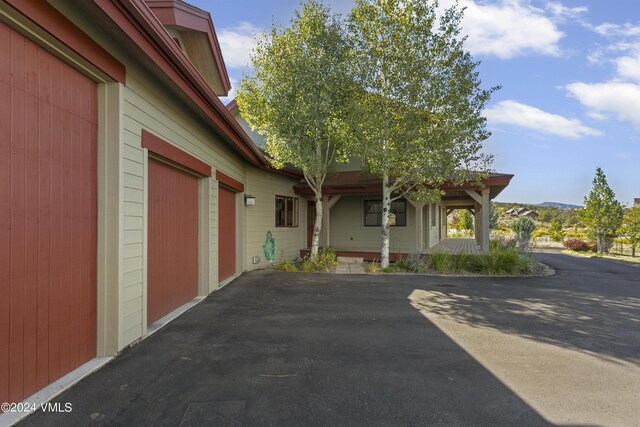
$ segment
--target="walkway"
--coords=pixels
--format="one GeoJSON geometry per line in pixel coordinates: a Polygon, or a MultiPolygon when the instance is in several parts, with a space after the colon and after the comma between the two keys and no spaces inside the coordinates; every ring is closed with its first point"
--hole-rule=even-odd
{"type": "Polygon", "coordinates": [[[436,253],[459,254],[463,253],[472,254],[480,254],[481,252],[479,247],[475,239],[469,238],[446,238],[441,241],[429,249],[428,248],[428,253],[436,253]]]}
{"type": "Polygon", "coordinates": [[[337,259],[338,263],[336,269],[336,274],[364,274],[365,272],[363,261],[363,258],[338,256],[337,259]]]}

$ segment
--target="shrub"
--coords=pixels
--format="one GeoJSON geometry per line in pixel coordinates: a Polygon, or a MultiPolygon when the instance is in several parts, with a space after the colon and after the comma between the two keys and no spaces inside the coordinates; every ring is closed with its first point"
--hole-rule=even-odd
{"type": "Polygon", "coordinates": [[[405,261],[401,256],[399,259],[392,263],[394,271],[405,271],[406,269],[405,261]]]}
{"type": "Polygon", "coordinates": [[[305,260],[300,268],[301,271],[306,272],[316,272],[317,270],[316,265],[312,262],[308,260],[305,260]]]}
{"type": "Polygon", "coordinates": [[[563,230],[563,224],[558,221],[553,221],[549,229],[549,234],[551,238],[552,241],[557,242],[562,242],[565,234],[563,230]]]}
{"type": "Polygon", "coordinates": [[[426,263],[427,268],[440,272],[444,272],[446,269],[448,254],[444,253],[433,253],[428,256],[426,263]]]}
{"type": "Polygon", "coordinates": [[[490,253],[477,255],[467,254],[431,254],[428,259],[428,267],[434,270],[441,272],[457,273],[462,272],[470,272],[482,274],[530,274],[534,271],[536,264],[535,260],[527,254],[522,252],[515,240],[494,240],[490,242],[490,253]]]}
{"type": "Polygon", "coordinates": [[[526,247],[528,243],[531,238],[532,234],[535,229],[535,224],[533,220],[528,217],[520,217],[513,220],[511,224],[511,228],[514,233],[522,248],[526,247]]]}
{"type": "Polygon", "coordinates": [[[394,267],[390,265],[382,269],[382,272],[385,273],[392,273],[396,271],[394,267]]]}
{"type": "Polygon", "coordinates": [[[567,240],[563,242],[564,247],[570,250],[579,251],[590,251],[590,245],[585,241],[576,238],[572,238],[567,240]]]}
{"type": "Polygon", "coordinates": [[[314,265],[317,271],[329,271],[336,267],[337,263],[337,258],[336,254],[335,249],[331,248],[324,249],[320,249],[318,253],[315,258],[311,261],[314,265]]]}
{"type": "Polygon", "coordinates": [[[457,254],[455,255],[449,255],[446,260],[445,265],[445,269],[450,272],[457,273],[462,272],[469,271],[473,256],[469,254],[457,254]]]}
{"type": "Polygon", "coordinates": [[[546,229],[537,229],[532,233],[532,237],[538,237],[549,236],[550,232],[546,229]]]}
{"type": "Polygon", "coordinates": [[[303,257],[297,256],[292,260],[293,265],[299,270],[301,270],[305,261],[308,259],[308,256],[303,257]]]}
{"type": "Polygon", "coordinates": [[[295,265],[288,261],[282,261],[276,265],[275,269],[278,271],[293,272],[297,272],[298,270],[295,265]]]}
{"type": "Polygon", "coordinates": [[[412,254],[408,256],[404,262],[404,270],[411,272],[418,273],[424,270],[424,260],[423,255],[415,253],[417,254],[412,254]]]}
{"type": "Polygon", "coordinates": [[[375,260],[372,262],[368,263],[366,267],[366,271],[370,273],[376,273],[379,269],[379,267],[376,260],[375,260]]]}

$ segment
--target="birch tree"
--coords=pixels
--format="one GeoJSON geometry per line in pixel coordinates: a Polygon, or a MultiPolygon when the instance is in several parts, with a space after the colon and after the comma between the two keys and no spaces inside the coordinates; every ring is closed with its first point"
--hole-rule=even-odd
{"type": "Polygon", "coordinates": [[[250,125],[266,139],[266,152],[272,158],[274,166],[281,167],[287,164],[301,169],[307,183],[314,193],[316,210],[311,251],[311,258],[317,256],[322,220],[322,186],[335,161],[342,162],[349,160],[345,148],[348,141],[348,133],[345,119],[349,110],[349,103],[353,102],[352,83],[347,65],[349,52],[342,21],[326,7],[310,0],[301,6],[287,28],[274,27],[259,39],[251,57],[254,75],[244,77],[239,88],[237,100],[240,112],[250,125]]]}
{"type": "MultiPolygon", "coordinates": [[[[404,197],[427,202],[437,201],[441,195],[438,186],[446,181],[459,182],[470,179],[472,170],[486,171],[492,157],[481,153],[482,143],[489,135],[485,128],[486,120],[481,113],[496,88],[482,90],[476,63],[463,46],[464,38],[460,36],[462,11],[456,7],[441,11],[436,0],[357,0],[349,19],[349,25],[353,58],[351,62],[354,77],[360,88],[357,111],[353,114],[356,146],[368,172],[380,177],[382,182],[381,266],[386,267],[389,262],[389,217],[391,202],[404,197]]],[[[474,178],[482,177],[475,173],[474,178]]]]}

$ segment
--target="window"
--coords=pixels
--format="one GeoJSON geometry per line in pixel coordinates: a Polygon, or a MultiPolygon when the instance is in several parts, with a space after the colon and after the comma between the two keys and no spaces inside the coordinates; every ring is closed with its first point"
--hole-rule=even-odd
{"type": "Polygon", "coordinates": [[[298,227],[298,200],[297,198],[282,196],[275,196],[275,219],[277,227],[298,227]]]}
{"type": "Polygon", "coordinates": [[[434,227],[436,226],[436,208],[435,203],[433,204],[431,204],[431,226],[434,227]]]}
{"type": "MultiPolygon", "coordinates": [[[[382,220],[382,200],[364,200],[364,226],[381,226],[382,220]]],[[[392,201],[390,212],[395,215],[395,224],[392,226],[406,226],[406,200],[403,199],[392,201]]]]}

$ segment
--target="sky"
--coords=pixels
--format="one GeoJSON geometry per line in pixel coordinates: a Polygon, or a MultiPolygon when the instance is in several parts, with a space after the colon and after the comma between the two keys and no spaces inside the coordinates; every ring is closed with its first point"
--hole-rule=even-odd
{"type": "MultiPolygon", "coordinates": [[[[481,64],[478,69],[484,88],[501,85],[502,89],[494,94],[484,113],[492,135],[485,143],[485,151],[494,155],[493,170],[515,175],[510,184],[498,197],[496,201],[530,203],[553,201],[580,205],[591,188],[596,167],[602,168],[619,201],[629,206],[635,197],[640,197],[640,0],[459,0],[466,8],[462,31],[468,36],[465,46],[481,64]]],[[[300,4],[299,0],[187,0],[193,4],[211,13],[232,85],[238,86],[243,74],[250,72],[249,57],[256,36],[274,25],[287,25],[300,4]]],[[[346,16],[354,4],[354,0],[324,0],[333,11],[346,16]]],[[[222,100],[226,103],[234,97],[233,89],[229,97],[222,100]]],[[[453,0],[440,0],[443,5],[451,4],[453,0]]]]}

